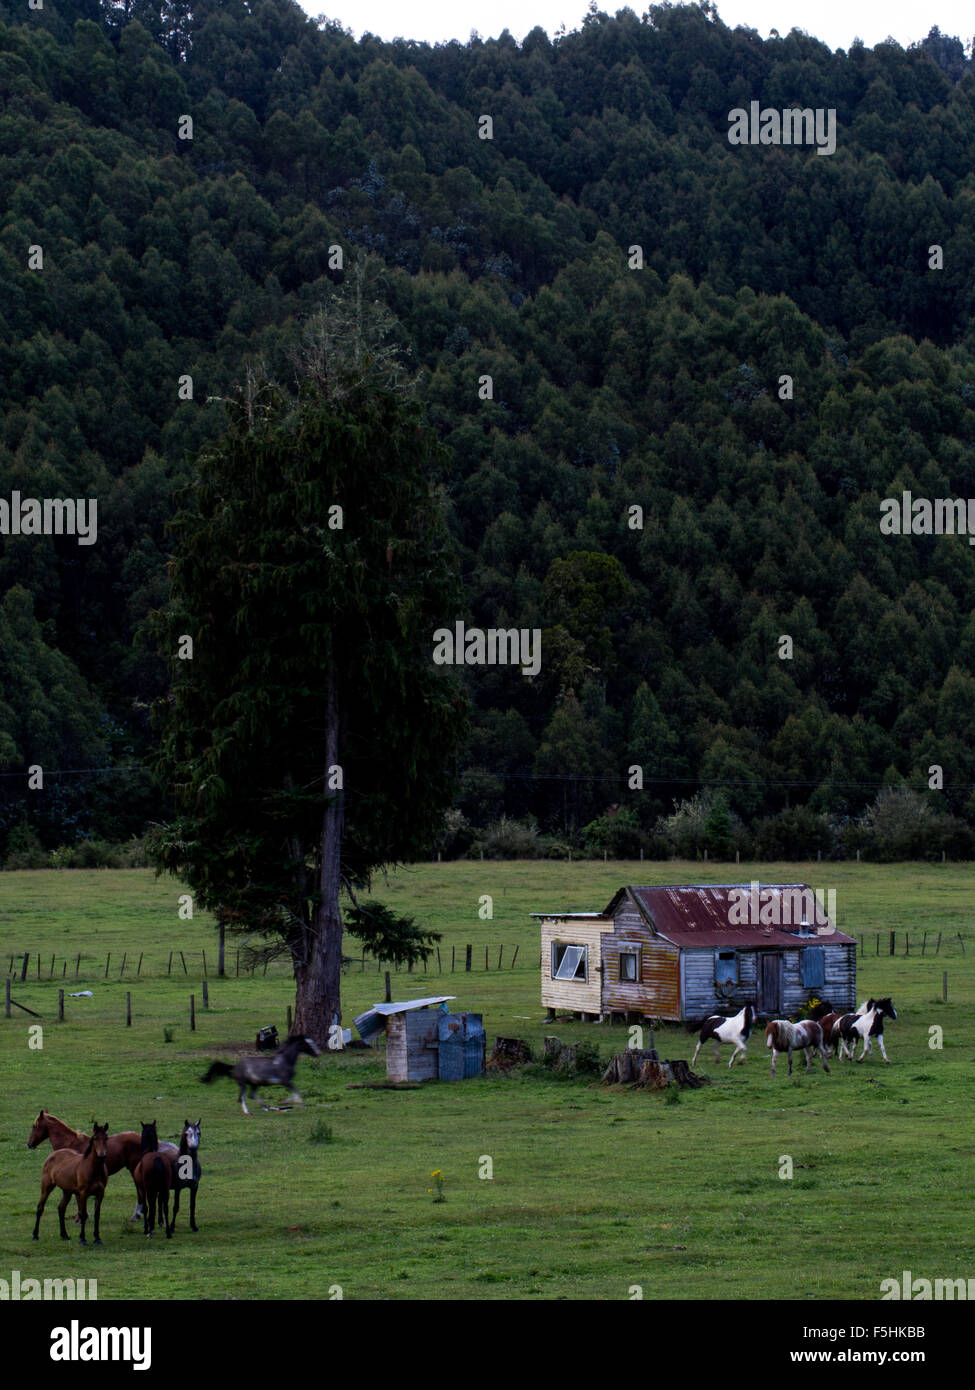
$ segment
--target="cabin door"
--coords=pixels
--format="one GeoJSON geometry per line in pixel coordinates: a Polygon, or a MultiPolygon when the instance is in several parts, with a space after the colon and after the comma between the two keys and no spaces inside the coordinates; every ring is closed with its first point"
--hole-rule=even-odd
{"type": "Polygon", "coordinates": [[[760,955],[760,970],[759,975],[760,989],[758,1005],[759,1012],[770,1018],[778,1018],[781,1008],[780,985],[780,972],[781,958],[778,953],[767,952],[760,955]]]}

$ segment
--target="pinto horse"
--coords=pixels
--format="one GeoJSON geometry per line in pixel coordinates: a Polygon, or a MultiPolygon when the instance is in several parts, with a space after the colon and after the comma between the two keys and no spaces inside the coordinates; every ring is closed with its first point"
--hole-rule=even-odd
{"type": "Polygon", "coordinates": [[[86,1245],[85,1228],[87,1217],[87,1200],[90,1195],[94,1200],[94,1245],[100,1245],[100,1210],[108,1178],[107,1166],[108,1124],[100,1126],[96,1123],[83,1155],[69,1149],[57,1149],[46,1158],[42,1172],[41,1195],[36,1211],[33,1239],[38,1239],[40,1221],[47,1199],[54,1188],[59,1187],[64,1194],[58,1206],[61,1240],[69,1240],[65,1225],[65,1211],[72,1195],[75,1195],[81,1227],[80,1244],[86,1245]]]}
{"type": "Polygon", "coordinates": [[[729,1068],[733,1066],[739,1051],[743,1063],[746,1056],[746,1044],[757,1015],[755,1007],[749,1002],[735,1016],[728,1018],[718,1015],[708,1017],[701,1028],[700,1037],[690,1064],[692,1069],[702,1045],[710,1039],[714,1044],[715,1063],[720,1062],[720,1043],[725,1042],[733,1044],[733,1048],[729,1068]]]}
{"type": "Polygon", "coordinates": [[[174,1203],[170,1230],[174,1229],[179,1208],[180,1194],[182,1190],[188,1188],[190,1193],[190,1229],[194,1232],[198,1231],[195,1216],[197,1191],[201,1175],[201,1166],[197,1155],[200,1143],[201,1119],[194,1124],[185,1119],[177,1155],[173,1162],[173,1189],[174,1203]]]}
{"type": "MultiPolygon", "coordinates": [[[[53,1149],[69,1149],[83,1154],[89,1141],[89,1136],[72,1128],[42,1108],[34,1123],[27,1141],[27,1147],[32,1150],[47,1138],[53,1149]]],[[[137,1203],[131,1220],[137,1220],[143,1213],[143,1195],[134,1174],[142,1154],[140,1135],[133,1131],[123,1131],[109,1137],[106,1164],[109,1176],[126,1167],[136,1183],[137,1203]]],[[[161,1151],[176,1154],[176,1146],[164,1141],[160,1146],[161,1151]]]]}
{"type": "Polygon", "coordinates": [[[795,1024],[787,1020],[773,1020],[766,1025],[766,1047],[772,1049],[771,1076],[775,1077],[777,1053],[788,1052],[788,1072],[792,1075],[792,1052],[799,1049],[805,1052],[807,1073],[811,1068],[811,1052],[814,1047],[821,1055],[825,1073],[830,1071],[823,1041],[822,1029],[817,1021],[808,1019],[795,1024]]]}
{"type": "Polygon", "coordinates": [[[320,1050],[311,1039],[294,1034],[270,1057],[243,1057],[234,1065],[219,1061],[213,1062],[205,1075],[200,1078],[203,1083],[211,1083],[216,1076],[229,1075],[240,1084],[239,1099],[244,1114],[250,1114],[245,1103],[245,1090],[250,1089],[250,1099],[254,1099],[258,1086],[274,1084],[288,1086],[290,1091],[289,1099],[301,1104],[301,1096],[293,1086],[292,1081],[298,1056],[303,1053],[316,1056],[320,1055],[320,1050]]]}
{"type": "Polygon", "coordinates": [[[890,996],[879,1000],[870,999],[858,1009],[857,1013],[843,1016],[836,1025],[835,1034],[839,1039],[839,1044],[852,1061],[857,1038],[862,1040],[861,1054],[855,1061],[862,1062],[868,1053],[872,1056],[872,1038],[877,1037],[885,1064],[889,1064],[883,1040],[883,1017],[897,1018],[890,996]]]}

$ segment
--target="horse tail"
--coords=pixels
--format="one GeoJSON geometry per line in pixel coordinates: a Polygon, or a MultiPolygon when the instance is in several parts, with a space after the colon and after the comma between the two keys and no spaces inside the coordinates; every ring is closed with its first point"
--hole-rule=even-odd
{"type": "Polygon", "coordinates": [[[211,1083],[217,1076],[228,1075],[232,1074],[233,1068],[230,1064],[220,1061],[214,1061],[211,1065],[206,1074],[199,1079],[204,1083],[211,1083]]]}

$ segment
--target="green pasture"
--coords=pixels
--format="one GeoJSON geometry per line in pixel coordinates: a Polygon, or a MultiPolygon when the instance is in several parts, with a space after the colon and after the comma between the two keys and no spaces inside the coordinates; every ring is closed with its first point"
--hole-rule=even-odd
{"type": "MultiPolygon", "coordinates": [[[[13,998],[42,1016],[0,1017],[0,1278],[97,1278],[99,1299],[318,1297],[434,1299],[627,1298],[636,1284],[646,1298],[877,1298],[884,1277],[975,1277],[970,1185],[975,1127],[975,901],[972,867],[963,865],[748,865],[461,862],[403,867],[374,885],[374,894],[443,934],[441,964],[393,975],[393,998],[455,994],[455,1007],[484,1013],[489,1049],[496,1035],[597,1041],[604,1059],[627,1044],[625,1028],[545,1020],[539,997],[538,932],[530,911],[601,908],[623,882],[800,881],[837,889],[839,927],[864,939],[857,995],[892,994],[900,1017],[886,1029],[890,1068],[875,1060],[787,1077],[784,1059],[773,1082],[759,1037],[733,1075],[703,1050],[697,1065],[714,1083],[698,1091],[654,1094],[553,1077],[542,1068],[401,1092],[346,1088],[385,1075],[382,1052],[347,1052],[299,1062],[303,1108],[241,1114],[232,1082],[199,1083],[208,1060],[250,1049],[258,1027],[275,1022],[282,1034],[293,993],[286,963],[235,974],[236,942],[227,941],[228,977],[216,978],[216,934],[206,917],[178,918],[179,885],[141,870],[0,873],[0,976],[13,964],[13,998]],[[130,1217],[135,1191],[125,1172],[111,1178],[103,1208],[102,1249],[60,1242],[53,1196],[36,1243],[30,1240],[43,1156],[24,1147],[31,1121],[42,1106],[79,1129],[107,1120],[113,1131],[155,1118],[164,1137],[202,1115],[200,1233],[188,1231],[185,1206],[174,1239],[147,1241],[130,1217]],[[57,989],[92,991],[92,998],[66,1000],[66,1021],[57,1023],[57,989]],[[210,1008],[202,1009],[202,949],[208,953],[210,1008]],[[432,1170],[444,1173],[446,1202],[434,1202],[432,1170]],[[29,1047],[29,1026],[42,1026],[42,1048],[29,1047]],[[189,993],[197,1000],[196,1032],[189,1028],[189,993]],[[784,1154],[792,1158],[793,1178],[778,1177],[784,1154]],[[132,995],[133,1026],[125,1027],[125,992],[132,995]],[[943,1047],[929,1047],[934,1027],[943,1029],[943,1047]],[[473,971],[463,970],[466,944],[473,946],[473,971]]],[[[349,941],[344,986],[344,1024],[382,996],[382,972],[349,941]]],[[[660,1055],[690,1058],[695,1039],[676,1026],[656,1033],[660,1055]]]]}

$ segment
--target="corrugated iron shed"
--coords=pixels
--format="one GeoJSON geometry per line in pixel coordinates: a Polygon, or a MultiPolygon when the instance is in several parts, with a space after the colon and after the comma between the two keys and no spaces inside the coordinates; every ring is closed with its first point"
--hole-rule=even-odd
{"type": "Polygon", "coordinates": [[[379,1003],[353,1020],[362,1040],[366,1041],[382,1030],[388,1016],[440,1004],[457,996],[437,996],[400,1002],[379,1003]]]}
{"type": "MultiPolygon", "coordinates": [[[[731,922],[729,896],[731,890],[749,890],[750,884],[726,884],[722,885],[643,886],[619,890],[602,915],[611,916],[622,893],[629,891],[652,926],[663,938],[680,947],[702,947],[726,945],[740,947],[799,947],[818,944],[852,944],[854,939],[837,930],[820,916],[820,922],[811,921],[808,935],[783,926],[731,922]]],[[[813,893],[807,884],[763,884],[758,886],[762,894],[813,893]]]]}

